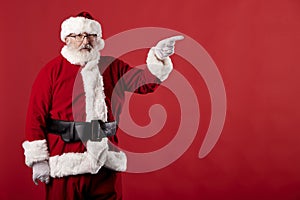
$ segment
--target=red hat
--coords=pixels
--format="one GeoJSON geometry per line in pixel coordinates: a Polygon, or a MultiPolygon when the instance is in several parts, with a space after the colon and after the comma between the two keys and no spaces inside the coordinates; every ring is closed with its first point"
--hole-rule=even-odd
{"type": "Polygon", "coordinates": [[[63,42],[65,42],[65,39],[68,35],[73,33],[76,34],[84,33],[85,32],[91,34],[96,34],[100,37],[102,37],[102,31],[100,23],[93,18],[88,12],[81,12],[75,17],[71,17],[67,19],[64,21],[63,22],[61,26],[61,30],[60,37],[63,42]]]}

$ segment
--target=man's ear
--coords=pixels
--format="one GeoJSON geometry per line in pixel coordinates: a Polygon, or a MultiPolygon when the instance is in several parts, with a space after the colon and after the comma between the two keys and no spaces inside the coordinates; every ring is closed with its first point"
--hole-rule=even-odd
{"type": "Polygon", "coordinates": [[[70,38],[67,37],[65,40],[65,44],[66,42],[67,46],[70,42],[70,38]]]}

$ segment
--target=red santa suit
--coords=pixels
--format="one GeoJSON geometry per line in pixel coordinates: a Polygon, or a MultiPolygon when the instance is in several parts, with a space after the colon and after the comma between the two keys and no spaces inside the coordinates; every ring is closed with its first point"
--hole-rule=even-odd
{"type": "MultiPolygon", "coordinates": [[[[100,57],[100,54],[94,59],[83,65],[76,64],[76,58],[72,57],[64,47],[61,54],[42,68],[33,85],[28,109],[26,125],[26,140],[23,144],[26,164],[30,167],[36,162],[45,161],[49,162],[51,180],[46,186],[46,193],[47,199],[122,199],[121,188],[120,172],[126,170],[126,155],[121,151],[114,151],[109,148],[108,139],[117,146],[118,140],[116,135],[98,141],[76,142],[68,143],[62,140],[61,136],[47,131],[47,120],[51,119],[72,122],[89,122],[93,120],[100,120],[104,122],[119,121],[119,117],[124,101],[124,92],[135,92],[141,94],[152,92],[156,89],[160,82],[167,78],[172,69],[172,63],[169,57],[162,62],[156,58],[153,49],[149,51],[147,59],[147,68],[143,70],[131,67],[122,61],[111,57],[100,57]]],[[[80,32],[92,32],[94,29],[84,31],[81,26],[80,32]]]]}

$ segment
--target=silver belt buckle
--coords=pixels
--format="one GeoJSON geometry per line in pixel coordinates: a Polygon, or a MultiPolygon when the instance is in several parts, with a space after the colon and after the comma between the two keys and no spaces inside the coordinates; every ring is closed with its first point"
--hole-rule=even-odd
{"type": "Polygon", "coordinates": [[[103,137],[101,133],[102,130],[101,129],[100,124],[98,120],[92,120],[91,123],[91,136],[92,136],[91,140],[94,141],[101,141],[101,140],[103,137]]]}

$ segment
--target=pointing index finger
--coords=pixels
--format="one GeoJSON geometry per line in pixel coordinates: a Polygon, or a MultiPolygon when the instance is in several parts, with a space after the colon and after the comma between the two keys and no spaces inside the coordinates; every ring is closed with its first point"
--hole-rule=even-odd
{"type": "Polygon", "coordinates": [[[184,36],[180,35],[176,36],[174,36],[167,39],[171,42],[174,42],[179,40],[183,40],[184,38],[184,36]]]}

